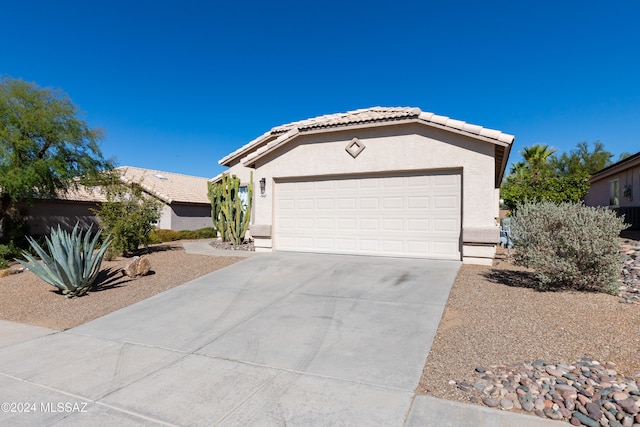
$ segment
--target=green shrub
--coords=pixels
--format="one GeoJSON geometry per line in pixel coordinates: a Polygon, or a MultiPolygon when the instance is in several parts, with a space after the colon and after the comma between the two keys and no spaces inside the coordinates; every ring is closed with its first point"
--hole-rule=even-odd
{"type": "Polygon", "coordinates": [[[42,263],[38,262],[34,256],[25,251],[23,255],[27,261],[19,260],[20,264],[28,268],[37,276],[46,282],[57,288],[68,297],[75,297],[84,295],[89,291],[99,272],[103,257],[111,241],[110,236],[103,240],[100,250],[95,251],[100,235],[100,230],[91,238],[91,228],[83,234],[77,224],[71,233],[64,231],[58,226],[45,241],[49,251],[45,251],[32,237],[27,237],[33,249],[41,259],[42,263]]]}
{"type": "Polygon", "coordinates": [[[515,259],[517,263],[533,269],[542,289],[564,288],[612,293],[616,293],[623,259],[620,251],[619,233],[628,226],[615,213],[605,208],[586,207],[582,204],[564,203],[538,202],[519,204],[513,215],[513,238],[516,249],[515,259]]]}
{"type": "Polygon", "coordinates": [[[140,187],[133,184],[129,185],[120,183],[116,183],[106,186],[106,195],[107,201],[101,204],[100,208],[94,211],[100,219],[102,228],[113,237],[112,249],[116,253],[128,256],[137,250],[140,245],[148,245],[150,241],[149,235],[153,229],[153,225],[159,218],[159,202],[144,193],[140,187]]]}
{"type": "Polygon", "coordinates": [[[150,232],[149,239],[150,237],[150,242],[155,243],[159,243],[180,240],[179,232],[173,230],[163,229],[155,229],[150,232]]]}
{"type": "Polygon", "coordinates": [[[217,238],[217,231],[212,227],[195,230],[183,230],[177,231],[165,229],[156,229],[152,230],[149,237],[151,243],[160,243],[181,240],[192,240],[210,238],[217,238]]]}
{"type": "Polygon", "coordinates": [[[181,239],[188,240],[192,240],[210,238],[217,238],[217,233],[214,227],[210,227],[208,228],[204,228],[196,230],[182,230],[178,232],[181,239]]]}
{"type": "Polygon", "coordinates": [[[8,245],[0,244],[0,269],[4,269],[9,266],[9,262],[13,260],[15,257],[19,256],[20,252],[15,246],[12,241],[8,245]]]}

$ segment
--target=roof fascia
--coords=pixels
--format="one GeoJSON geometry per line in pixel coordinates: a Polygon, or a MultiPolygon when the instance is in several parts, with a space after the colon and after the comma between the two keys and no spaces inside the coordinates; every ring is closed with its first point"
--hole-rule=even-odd
{"type": "Polygon", "coordinates": [[[251,141],[242,147],[219,160],[218,163],[223,166],[227,166],[229,167],[232,162],[236,160],[241,159],[262,146],[268,143],[282,135],[283,133],[275,134],[270,130],[257,138],[251,141]]]}
{"type": "Polygon", "coordinates": [[[627,169],[635,167],[640,166],[640,152],[634,155],[613,164],[607,167],[596,173],[590,178],[590,182],[593,183],[599,180],[606,178],[610,176],[621,172],[627,169]]]}

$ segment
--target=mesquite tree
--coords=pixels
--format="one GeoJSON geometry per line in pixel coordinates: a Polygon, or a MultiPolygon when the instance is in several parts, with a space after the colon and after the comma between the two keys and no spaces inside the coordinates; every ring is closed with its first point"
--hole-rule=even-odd
{"type": "Polygon", "coordinates": [[[111,162],[103,158],[98,142],[103,138],[103,130],[90,128],[86,122],[80,118],[81,112],[63,91],[41,88],[37,84],[17,79],[5,78],[0,81],[0,220],[3,225],[3,239],[8,241],[12,234],[11,226],[16,220],[15,203],[20,202],[29,202],[38,197],[54,197],[79,182],[73,178],[91,179],[101,171],[112,167],[111,162]]]}

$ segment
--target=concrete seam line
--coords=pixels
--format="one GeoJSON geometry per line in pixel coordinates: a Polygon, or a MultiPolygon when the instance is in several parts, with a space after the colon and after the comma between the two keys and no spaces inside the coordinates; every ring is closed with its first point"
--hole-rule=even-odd
{"type": "Polygon", "coordinates": [[[77,399],[100,406],[137,417],[143,419],[171,427],[179,427],[178,425],[170,423],[141,414],[111,405],[72,393],[24,379],[19,378],[5,373],[0,373],[0,375],[28,384],[47,390],[48,390],[67,396],[77,399]]]}

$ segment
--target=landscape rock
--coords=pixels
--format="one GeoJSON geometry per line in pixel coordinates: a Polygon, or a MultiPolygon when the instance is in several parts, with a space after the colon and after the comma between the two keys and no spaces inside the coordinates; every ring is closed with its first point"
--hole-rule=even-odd
{"type": "Polygon", "coordinates": [[[471,400],[493,408],[518,410],[550,419],[568,421],[573,425],[596,426],[633,426],[640,423],[640,393],[638,389],[640,377],[625,377],[616,373],[613,362],[599,362],[585,357],[570,364],[553,364],[542,361],[528,362],[511,366],[487,366],[485,372],[472,371],[475,378],[469,378],[456,382],[457,389],[474,396],[471,400]],[[559,376],[560,371],[565,373],[559,376]]]}
{"type": "Polygon", "coordinates": [[[150,262],[147,257],[141,256],[143,257],[135,256],[123,269],[123,274],[129,277],[134,278],[140,277],[148,274],[151,270],[151,266],[150,262]]]}
{"type": "Polygon", "coordinates": [[[24,267],[12,267],[2,270],[0,270],[0,278],[15,274],[18,274],[23,272],[27,269],[24,267]]]}

